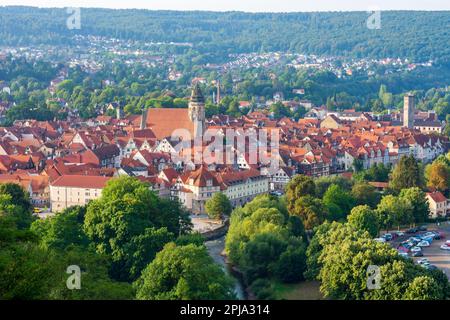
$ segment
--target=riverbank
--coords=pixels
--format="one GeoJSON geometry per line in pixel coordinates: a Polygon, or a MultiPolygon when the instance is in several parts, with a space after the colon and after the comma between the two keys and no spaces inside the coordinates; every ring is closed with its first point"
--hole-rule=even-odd
{"type": "Polygon", "coordinates": [[[235,283],[235,292],[239,300],[256,300],[256,298],[246,282],[243,273],[235,266],[234,266],[229,262],[225,253],[225,237],[228,231],[229,225],[229,219],[222,221],[214,220],[202,217],[195,217],[193,220],[195,230],[201,233],[205,240],[205,245],[207,248],[209,253],[213,258],[215,262],[221,265],[227,275],[234,279],[235,283]]]}
{"type": "Polygon", "coordinates": [[[236,295],[239,300],[247,300],[248,298],[247,289],[240,275],[236,273],[232,266],[227,262],[226,258],[223,253],[225,246],[225,236],[221,236],[223,237],[213,240],[205,241],[205,245],[209,253],[213,260],[221,266],[226,274],[232,278],[234,282],[234,286],[236,295]]]}

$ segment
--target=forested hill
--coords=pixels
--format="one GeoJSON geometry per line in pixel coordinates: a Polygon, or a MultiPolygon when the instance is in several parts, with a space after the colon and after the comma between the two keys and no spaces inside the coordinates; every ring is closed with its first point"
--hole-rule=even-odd
{"type": "Polygon", "coordinates": [[[357,57],[408,57],[420,62],[430,59],[450,62],[450,11],[441,12],[393,11],[381,13],[381,30],[369,29],[366,24],[369,14],[365,12],[329,13],[257,13],[229,12],[225,13],[133,10],[81,9],[81,30],[69,30],[66,26],[66,20],[69,15],[65,9],[43,9],[28,7],[0,7],[0,45],[68,44],[74,34],[106,36],[160,42],[192,42],[196,50],[223,54],[256,51],[292,51],[311,54],[346,55],[357,57]]]}

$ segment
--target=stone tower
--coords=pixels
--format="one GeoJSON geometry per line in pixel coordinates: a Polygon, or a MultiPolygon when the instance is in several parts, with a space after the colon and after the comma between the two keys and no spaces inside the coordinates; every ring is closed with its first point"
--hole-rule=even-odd
{"type": "Polygon", "coordinates": [[[116,108],[116,117],[118,120],[122,119],[123,115],[123,111],[121,107],[120,103],[117,103],[116,108]]]}
{"type": "Polygon", "coordinates": [[[142,130],[146,129],[147,123],[146,125],[147,119],[148,109],[145,107],[142,108],[142,113],[140,125],[140,130],[142,130]]]}
{"type": "Polygon", "coordinates": [[[189,104],[189,119],[193,122],[194,126],[194,138],[202,137],[205,130],[205,100],[198,83],[196,83],[193,88],[192,91],[189,104]]]}
{"type": "Polygon", "coordinates": [[[415,102],[415,98],[414,94],[408,93],[410,94],[405,95],[404,99],[403,122],[403,126],[413,130],[414,127],[414,120],[415,102]]]}

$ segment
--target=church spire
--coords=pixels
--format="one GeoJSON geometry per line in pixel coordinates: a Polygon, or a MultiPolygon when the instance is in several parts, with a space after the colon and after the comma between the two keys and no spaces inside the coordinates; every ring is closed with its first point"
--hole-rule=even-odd
{"type": "Polygon", "coordinates": [[[191,95],[190,101],[193,102],[200,103],[204,103],[205,101],[203,94],[200,88],[199,81],[198,83],[197,81],[192,90],[191,95]]]}
{"type": "Polygon", "coordinates": [[[198,138],[203,135],[205,127],[205,100],[203,94],[201,90],[198,81],[194,86],[192,90],[191,97],[189,103],[189,119],[193,122],[194,126],[194,138],[198,138]]]}

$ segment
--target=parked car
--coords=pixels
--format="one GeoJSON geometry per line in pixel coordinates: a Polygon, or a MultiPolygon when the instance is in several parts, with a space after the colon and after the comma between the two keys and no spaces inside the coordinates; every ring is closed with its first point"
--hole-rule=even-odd
{"type": "Polygon", "coordinates": [[[447,245],[450,245],[450,240],[448,240],[444,243],[447,245]]]}
{"type": "Polygon", "coordinates": [[[418,252],[413,252],[412,255],[412,257],[423,257],[423,255],[422,251],[416,251],[418,252]]]}
{"type": "Polygon", "coordinates": [[[415,246],[410,249],[411,252],[415,252],[422,251],[421,247],[415,246]]]}
{"type": "Polygon", "coordinates": [[[434,237],[425,237],[421,240],[424,241],[428,242],[430,245],[431,245],[434,239],[432,238],[434,237]]]}
{"type": "Polygon", "coordinates": [[[404,258],[409,258],[408,254],[405,252],[400,252],[398,253],[399,255],[400,256],[404,258]]]}
{"type": "Polygon", "coordinates": [[[404,236],[405,234],[405,233],[401,231],[397,231],[396,234],[398,237],[404,236]]]}
{"type": "Polygon", "coordinates": [[[375,238],[374,241],[382,243],[385,243],[386,241],[386,239],[382,237],[378,238],[375,238]]]}
{"type": "Polygon", "coordinates": [[[382,236],[386,241],[391,241],[393,239],[393,235],[389,233],[385,234],[382,236]]]}
{"type": "Polygon", "coordinates": [[[429,247],[430,245],[431,244],[427,241],[424,240],[420,242],[416,245],[418,246],[421,247],[429,247]]]}
{"type": "Polygon", "coordinates": [[[443,236],[440,232],[436,231],[431,232],[434,234],[434,240],[439,240],[443,238],[443,236]]]}
{"type": "Polygon", "coordinates": [[[427,231],[427,226],[421,225],[423,226],[419,226],[418,229],[417,227],[418,231],[427,231]]]}
{"type": "Polygon", "coordinates": [[[429,259],[427,258],[423,258],[417,261],[419,265],[420,264],[429,263],[429,259]]]}
{"type": "Polygon", "coordinates": [[[410,234],[414,234],[418,232],[418,228],[411,228],[405,231],[407,232],[405,233],[410,234]]]}
{"type": "Polygon", "coordinates": [[[444,244],[440,246],[440,249],[445,250],[450,250],[450,246],[445,244],[444,244]]]}
{"type": "Polygon", "coordinates": [[[427,270],[436,270],[438,269],[437,266],[429,264],[424,266],[427,270]]]}

